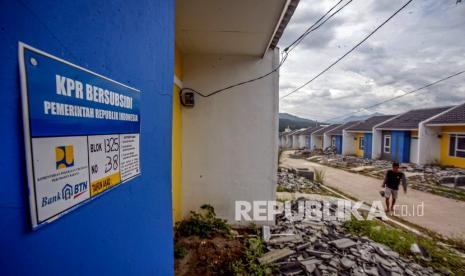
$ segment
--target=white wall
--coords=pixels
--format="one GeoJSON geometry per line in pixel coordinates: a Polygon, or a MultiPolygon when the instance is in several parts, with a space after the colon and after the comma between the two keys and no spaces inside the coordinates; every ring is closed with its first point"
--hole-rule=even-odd
{"type": "Polygon", "coordinates": [[[342,150],[342,154],[345,155],[354,155],[356,152],[355,144],[356,144],[354,140],[356,137],[355,133],[348,132],[344,130],[343,131],[342,150]]]}
{"type": "Polygon", "coordinates": [[[292,138],[292,149],[298,149],[299,147],[299,138],[298,140],[299,135],[293,135],[292,138]]]}
{"type": "MultiPolygon", "coordinates": [[[[183,214],[187,215],[191,210],[197,210],[203,203],[209,203],[214,207],[219,217],[225,218],[234,224],[235,201],[274,200],[277,180],[276,175],[277,168],[278,132],[278,99],[279,77],[277,72],[268,77],[206,98],[195,96],[195,108],[183,108],[183,157],[182,161],[183,181],[183,214]]],[[[189,55],[183,55],[183,85],[206,94],[217,89],[267,73],[277,66],[279,61],[278,49],[268,51],[263,59],[251,56],[189,55]]]]}
{"type": "Polygon", "coordinates": [[[299,135],[298,138],[298,144],[300,149],[302,149],[306,148],[306,136],[304,135],[299,135]]]}
{"type": "Polygon", "coordinates": [[[372,159],[380,159],[382,154],[382,142],[383,144],[382,137],[382,130],[378,130],[374,128],[373,129],[372,134],[373,132],[372,143],[372,159]]]}
{"type": "Polygon", "coordinates": [[[441,143],[440,145],[441,139],[437,137],[439,136],[441,131],[441,127],[427,127],[424,123],[420,123],[419,127],[418,156],[418,164],[429,164],[441,161],[440,160],[440,155],[441,143]]]}
{"type": "Polygon", "coordinates": [[[409,159],[410,157],[410,162],[413,163],[418,164],[419,162],[419,142],[418,144],[419,139],[414,137],[411,137],[410,144],[410,154],[409,159]]]}
{"type": "Polygon", "coordinates": [[[321,149],[322,140],[322,136],[317,136],[312,134],[311,137],[311,149],[321,149]]]}
{"type": "Polygon", "coordinates": [[[325,149],[331,146],[331,135],[330,135],[326,133],[324,133],[323,138],[323,149],[325,149]]]}
{"type": "Polygon", "coordinates": [[[286,148],[292,148],[292,136],[288,135],[287,137],[286,144],[286,148]]]}

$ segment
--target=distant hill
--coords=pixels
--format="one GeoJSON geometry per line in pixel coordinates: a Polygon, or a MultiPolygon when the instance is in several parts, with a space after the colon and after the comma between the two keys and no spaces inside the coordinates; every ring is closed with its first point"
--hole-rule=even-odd
{"type": "Polygon", "coordinates": [[[379,116],[384,115],[384,114],[377,112],[369,115],[362,115],[356,116],[358,115],[353,115],[340,120],[339,122],[342,123],[353,121],[358,121],[365,120],[371,117],[375,116],[379,116]]]}
{"type": "Polygon", "coordinates": [[[312,120],[299,117],[291,114],[285,113],[279,113],[279,130],[280,132],[284,131],[285,128],[289,126],[293,130],[297,129],[311,127],[309,126],[314,126],[318,124],[317,122],[312,120]]]}

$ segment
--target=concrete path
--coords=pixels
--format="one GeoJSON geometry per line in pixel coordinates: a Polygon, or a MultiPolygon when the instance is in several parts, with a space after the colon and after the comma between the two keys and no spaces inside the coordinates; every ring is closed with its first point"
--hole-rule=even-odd
{"type": "MultiPolygon", "coordinates": [[[[405,194],[399,190],[399,198],[396,204],[399,206],[395,214],[404,220],[435,232],[447,237],[465,239],[465,202],[447,198],[411,189],[405,194]],[[417,211],[421,211],[421,206],[423,206],[423,215],[417,211]]],[[[332,187],[348,195],[370,204],[375,200],[384,200],[379,193],[382,184],[381,180],[325,166],[302,159],[293,159],[288,157],[289,152],[284,152],[280,160],[282,165],[298,168],[321,169],[325,170],[326,174],[325,185],[332,187]]]]}

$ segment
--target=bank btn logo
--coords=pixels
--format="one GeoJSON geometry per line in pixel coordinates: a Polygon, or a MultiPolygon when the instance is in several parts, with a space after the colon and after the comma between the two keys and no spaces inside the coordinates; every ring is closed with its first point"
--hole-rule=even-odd
{"type": "Polygon", "coordinates": [[[56,158],[56,169],[60,169],[72,167],[74,164],[74,150],[73,145],[68,145],[64,146],[59,146],[55,148],[56,158]]]}

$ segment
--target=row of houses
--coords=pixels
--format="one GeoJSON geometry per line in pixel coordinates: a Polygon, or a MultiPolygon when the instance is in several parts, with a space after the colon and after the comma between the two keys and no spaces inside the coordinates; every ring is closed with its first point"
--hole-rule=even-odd
{"type": "Polygon", "coordinates": [[[292,131],[288,129],[280,134],[280,146],[284,148],[301,149],[325,149],[332,146],[337,154],[352,155],[368,159],[382,159],[404,163],[427,164],[438,164],[446,166],[452,166],[465,168],[465,104],[460,105],[420,109],[413,110],[397,115],[374,116],[362,121],[354,121],[341,124],[333,124],[292,131]]]}

